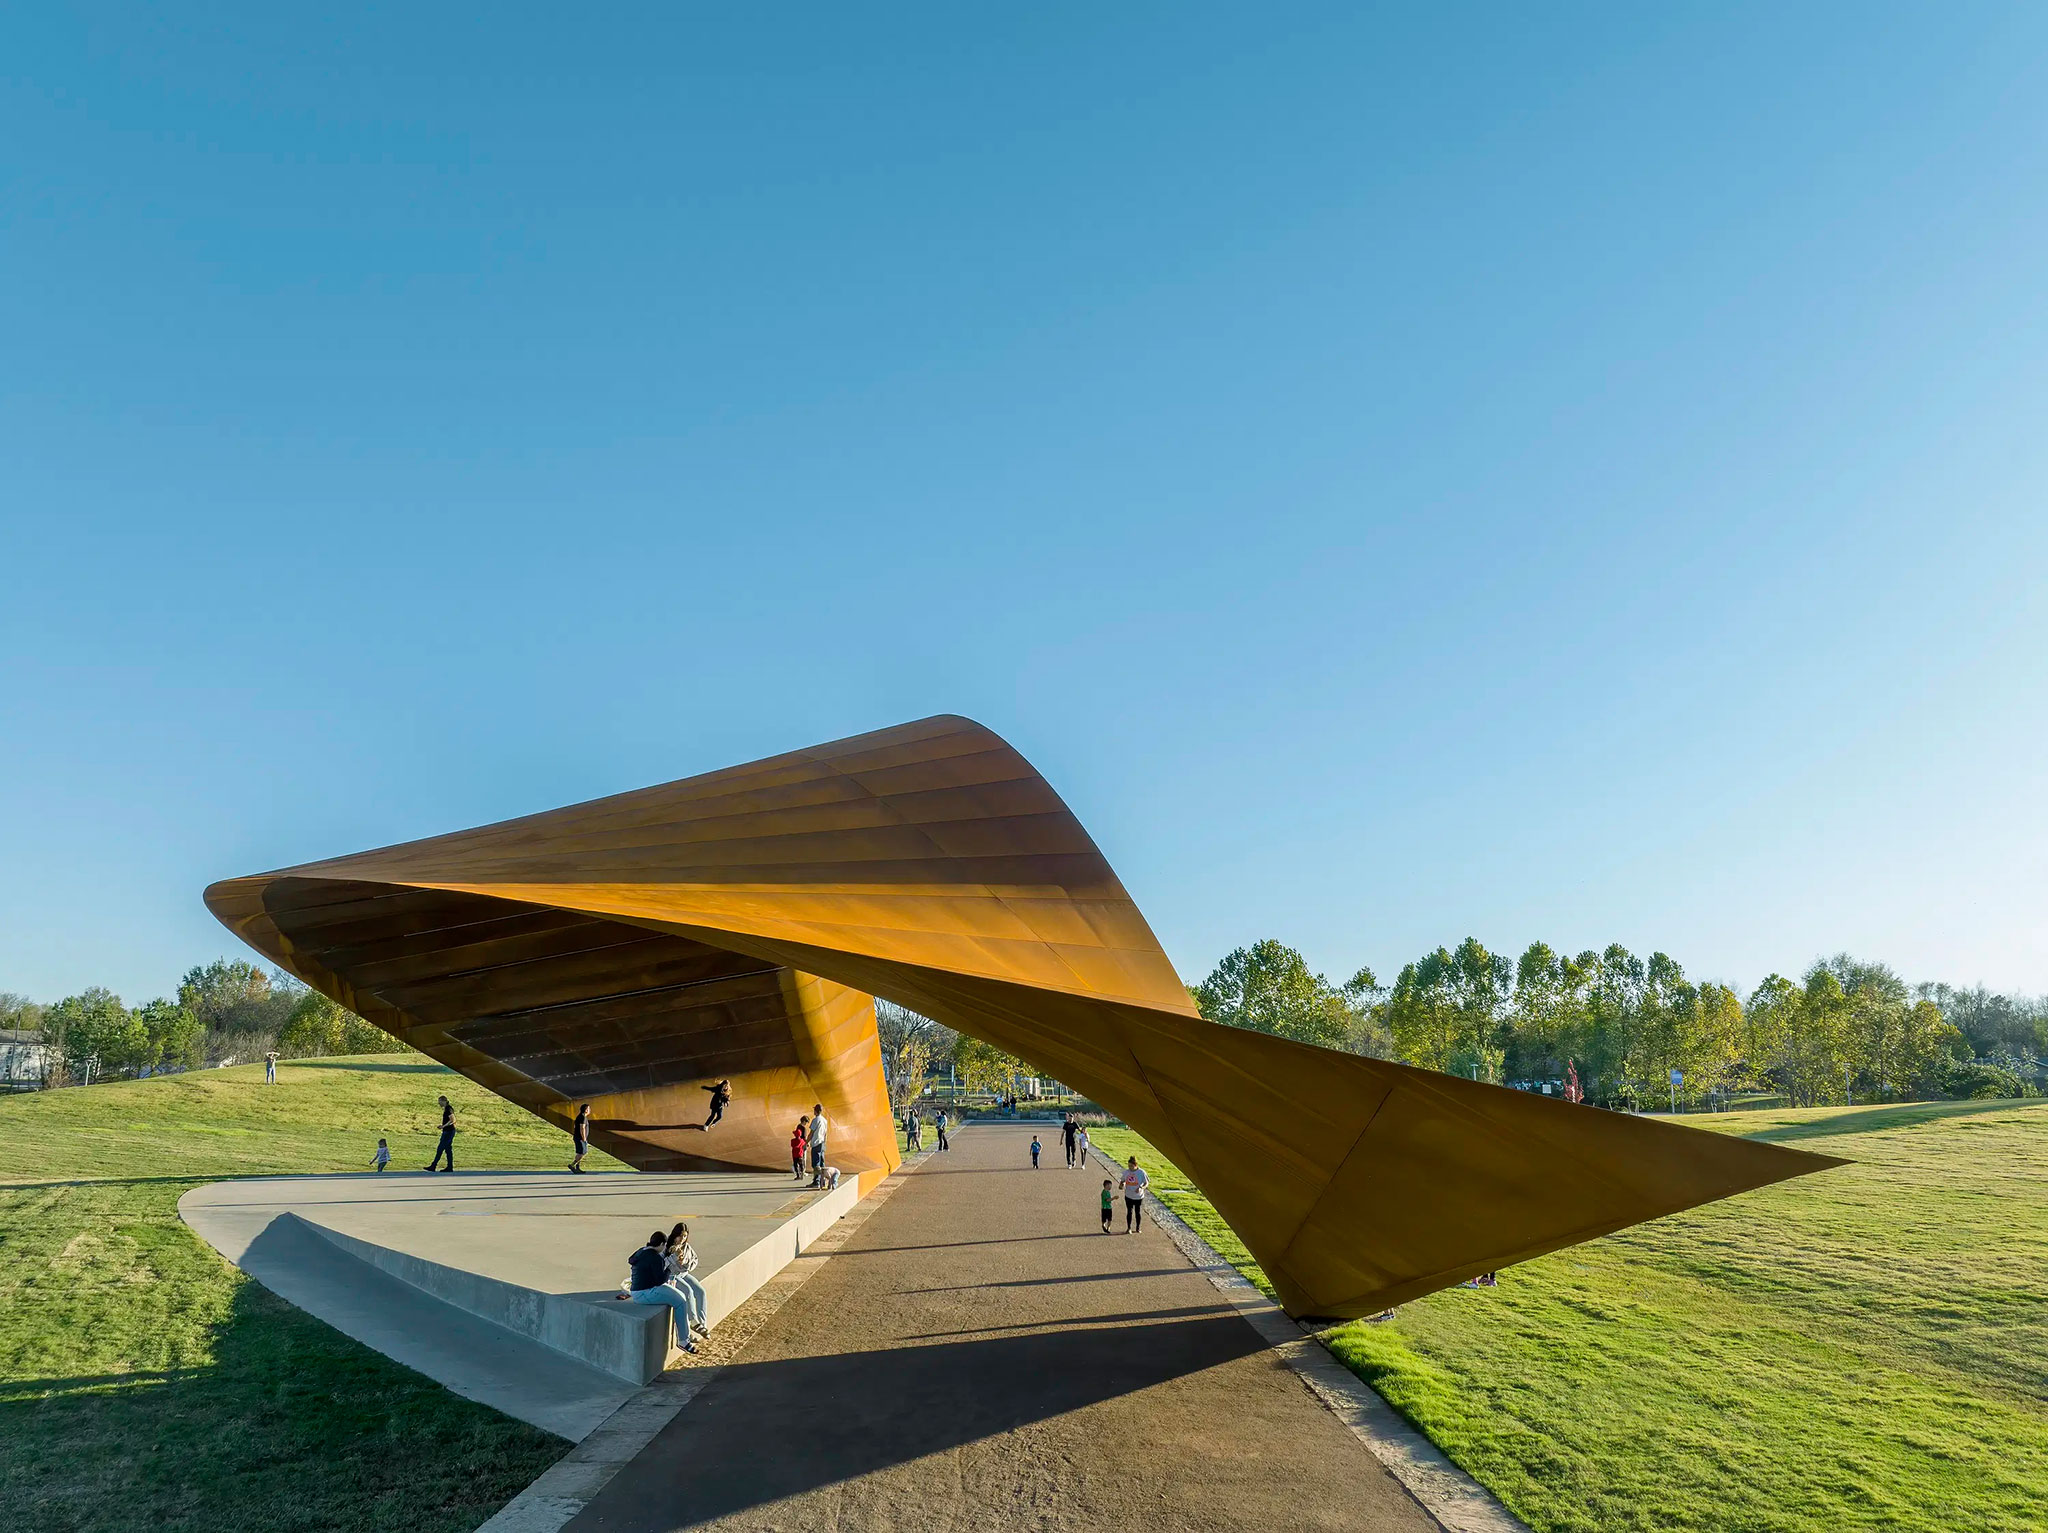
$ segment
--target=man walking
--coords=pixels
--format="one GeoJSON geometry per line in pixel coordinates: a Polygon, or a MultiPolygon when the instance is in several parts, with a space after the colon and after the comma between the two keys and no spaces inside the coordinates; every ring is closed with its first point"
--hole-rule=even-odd
{"type": "Polygon", "coordinates": [[[1076,1118],[1071,1113],[1064,1116],[1062,1131],[1067,1167],[1071,1169],[1076,1165],[1076,1138],[1078,1126],[1076,1118]]]}
{"type": "Polygon", "coordinates": [[[452,1104],[444,1094],[438,1098],[442,1113],[439,1142],[433,1159],[425,1170],[433,1173],[438,1167],[449,1173],[454,1172],[452,1148],[456,1130],[452,1104]],[[444,1156],[446,1160],[445,1168],[440,1167],[444,1156]]]}
{"type": "Polygon", "coordinates": [[[937,1114],[935,1123],[936,1131],[936,1151],[941,1152],[949,1151],[948,1131],[948,1115],[942,1107],[937,1114]]]}
{"type": "Polygon", "coordinates": [[[572,1130],[573,1157],[568,1169],[573,1173],[584,1174],[583,1162],[588,1151],[590,1132],[590,1104],[584,1103],[579,1106],[574,1118],[572,1130]]]}
{"type": "Polygon", "coordinates": [[[1126,1171],[1122,1174],[1122,1186],[1126,1216],[1126,1234],[1135,1232],[1142,1228],[1143,1197],[1149,1182],[1148,1175],[1139,1167],[1135,1155],[1128,1159],[1126,1171]]]}
{"type": "Polygon", "coordinates": [[[813,1177],[811,1185],[815,1187],[823,1187],[826,1146],[829,1125],[821,1104],[815,1104],[808,1134],[813,1177]]]}

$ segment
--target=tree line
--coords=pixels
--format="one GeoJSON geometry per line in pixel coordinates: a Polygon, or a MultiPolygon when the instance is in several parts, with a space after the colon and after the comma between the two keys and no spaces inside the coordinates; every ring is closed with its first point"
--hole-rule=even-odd
{"type": "Polygon", "coordinates": [[[401,1046],[390,1036],[283,971],[266,972],[250,962],[224,959],[188,970],[174,994],[130,1008],[112,990],[94,986],[45,1006],[11,993],[0,993],[0,1028],[30,1032],[48,1049],[45,1084],[58,1085],[96,1078],[181,1070],[260,1057],[274,1049],[287,1058],[390,1051],[401,1046]]]}
{"type": "Polygon", "coordinates": [[[1663,1104],[1702,1106],[1741,1093],[1767,1093],[1795,1105],[2038,1094],[2048,1082],[2048,1001],[1904,981],[1891,967],[1841,954],[1817,961],[1797,980],[1773,973],[1745,997],[1721,983],[1690,981],[1677,961],[1661,951],[1642,958],[1619,945],[1569,955],[1537,941],[1514,960],[1469,939],[1406,964],[1389,986],[1364,967],[1341,985],[1315,972],[1299,952],[1271,939],[1231,952],[1191,994],[1208,1020],[1497,1083],[1554,1089],[1572,1072],[1588,1100],[1632,1109],[1663,1104]]]}
{"type": "MultiPolygon", "coordinates": [[[[1300,952],[1272,938],[1233,951],[1189,994],[1207,1020],[1497,1083],[1556,1089],[1571,1071],[1587,1099],[1614,1107],[1701,1106],[1746,1093],[1774,1094],[1792,1104],[2033,1095],[2048,1087],[2048,1000],[1903,980],[1890,967],[1841,954],[1817,961],[1797,980],[1773,973],[1746,996],[1713,981],[1695,982],[1664,952],[1641,958],[1619,945],[1567,955],[1537,941],[1513,960],[1469,938],[1406,964],[1389,986],[1364,967],[1340,984],[1315,971],[1300,952]]],[[[256,1059],[273,1049],[290,1058],[385,1051],[400,1047],[389,1035],[280,970],[266,972],[248,961],[221,959],[188,971],[174,994],[132,1007],[98,986],[45,1006],[0,992],[0,1029],[27,1030],[49,1050],[51,1084],[256,1059]]],[[[1033,1066],[885,1000],[877,1005],[878,1029],[896,1107],[907,1105],[934,1069],[948,1067],[969,1091],[1001,1091],[1033,1066]]]]}

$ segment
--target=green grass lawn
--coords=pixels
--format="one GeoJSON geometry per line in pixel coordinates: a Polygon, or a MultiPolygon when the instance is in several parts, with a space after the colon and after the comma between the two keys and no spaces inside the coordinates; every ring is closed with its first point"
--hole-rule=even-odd
{"type": "MultiPolygon", "coordinates": [[[[472,1529],[568,1449],[564,1441],[459,1397],[300,1313],[241,1276],[179,1221],[175,1202],[191,1186],[235,1175],[366,1170],[378,1135],[389,1138],[396,1167],[423,1167],[436,1141],[439,1093],[458,1108],[457,1161],[467,1168],[564,1166],[568,1141],[535,1118],[416,1055],[283,1063],[272,1087],[259,1066],[0,1098],[0,1529],[222,1532],[472,1529]]],[[[593,1151],[591,1166],[618,1164],[593,1151]]]]}
{"type": "MultiPolygon", "coordinates": [[[[1333,1350],[1540,1533],[1649,1529],[1782,1533],[1867,1529],[2032,1533],[2048,1518],[2048,1103],[1973,1102],[1778,1111],[1686,1118],[1686,1123],[1850,1157],[1858,1163],[1682,1214],[1506,1270],[1498,1290],[1454,1290],[1403,1306],[1391,1323],[1346,1325],[1329,1336],[1333,1350]]],[[[1164,1200],[1259,1282],[1242,1248],[1180,1174],[1127,1129],[1090,1134],[1116,1156],[1139,1153],[1164,1200]]]]}

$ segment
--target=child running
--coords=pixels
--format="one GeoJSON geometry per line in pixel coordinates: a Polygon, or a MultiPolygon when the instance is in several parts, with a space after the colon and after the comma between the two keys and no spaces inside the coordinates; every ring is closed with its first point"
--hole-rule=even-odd
{"type": "Polygon", "coordinates": [[[390,1161],[391,1157],[386,1139],[379,1137],[376,1150],[373,1156],[373,1165],[375,1172],[380,1174],[385,1171],[390,1161]]]}

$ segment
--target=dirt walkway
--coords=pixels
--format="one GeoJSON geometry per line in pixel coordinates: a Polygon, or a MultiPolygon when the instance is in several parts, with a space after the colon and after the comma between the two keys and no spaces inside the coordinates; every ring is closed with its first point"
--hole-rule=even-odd
{"type": "Polygon", "coordinates": [[[949,1533],[998,1529],[1347,1529],[1428,1533],[1437,1526],[1157,1231],[1128,1236],[1098,1233],[1100,1171],[1066,1170],[1054,1126],[1045,1126],[1045,1169],[1029,1169],[1030,1128],[976,1126],[915,1172],[674,1421],[570,1525],[571,1533],[665,1533],[678,1529],[949,1533]]]}

